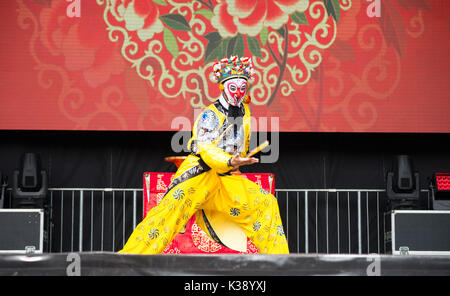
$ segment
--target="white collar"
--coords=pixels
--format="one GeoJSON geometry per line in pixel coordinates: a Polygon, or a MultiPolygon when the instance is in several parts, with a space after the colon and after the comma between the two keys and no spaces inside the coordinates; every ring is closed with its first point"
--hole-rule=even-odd
{"type": "Polygon", "coordinates": [[[220,94],[219,101],[220,103],[227,111],[229,107],[229,104],[225,99],[222,94],[221,96],[220,94]]]}

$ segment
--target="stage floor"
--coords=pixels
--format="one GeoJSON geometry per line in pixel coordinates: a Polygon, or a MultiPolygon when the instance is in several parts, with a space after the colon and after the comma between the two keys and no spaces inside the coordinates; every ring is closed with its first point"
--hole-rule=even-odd
{"type": "Polygon", "coordinates": [[[407,255],[400,256],[382,255],[307,255],[303,254],[281,255],[139,255],[120,254],[105,252],[84,252],[80,253],[50,253],[26,255],[22,254],[0,254],[0,275],[5,276],[12,275],[27,276],[31,275],[50,276],[80,275],[85,276],[100,276],[139,275],[162,276],[170,275],[179,276],[306,276],[318,275],[333,276],[338,275],[363,276],[370,275],[393,276],[421,276],[450,275],[450,256],[429,256],[407,255]]]}

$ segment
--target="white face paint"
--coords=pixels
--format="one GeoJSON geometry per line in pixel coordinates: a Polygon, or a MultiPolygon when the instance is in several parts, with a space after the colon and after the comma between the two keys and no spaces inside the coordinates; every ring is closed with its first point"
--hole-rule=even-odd
{"type": "Polygon", "coordinates": [[[239,106],[243,100],[247,92],[247,87],[248,87],[246,79],[238,78],[233,78],[228,80],[223,83],[224,87],[224,91],[228,101],[231,105],[235,106],[239,106]]]}

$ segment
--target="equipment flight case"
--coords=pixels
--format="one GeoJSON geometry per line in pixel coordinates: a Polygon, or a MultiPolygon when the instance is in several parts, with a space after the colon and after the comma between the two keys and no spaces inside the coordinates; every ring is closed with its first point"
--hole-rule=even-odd
{"type": "Polygon", "coordinates": [[[385,214],[385,235],[384,240],[386,253],[396,255],[450,255],[450,211],[430,210],[394,210],[385,214]]]}
{"type": "Polygon", "coordinates": [[[44,210],[40,209],[0,209],[0,253],[42,253],[43,251],[44,210]]]}

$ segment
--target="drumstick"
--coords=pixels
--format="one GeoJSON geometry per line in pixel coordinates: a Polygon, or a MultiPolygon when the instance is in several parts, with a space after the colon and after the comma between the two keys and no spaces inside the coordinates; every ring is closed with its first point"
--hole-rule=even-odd
{"type": "Polygon", "coordinates": [[[270,144],[268,143],[270,142],[266,141],[264,142],[256,148],[249,153],[248,153],[246,157],[249,158],[251,157],[265,148],[270,144]]]}

